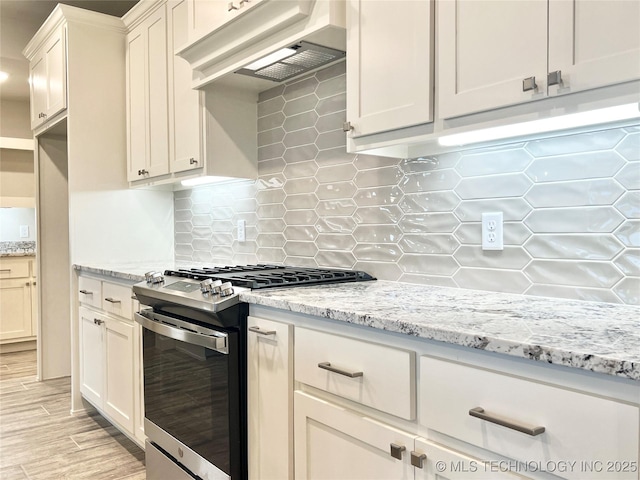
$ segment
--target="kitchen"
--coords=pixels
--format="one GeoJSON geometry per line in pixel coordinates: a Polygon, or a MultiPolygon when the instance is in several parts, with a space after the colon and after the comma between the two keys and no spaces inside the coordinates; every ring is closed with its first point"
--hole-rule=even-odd
{"type": "MultiPolygon", "coordinates": [[[[167,122],[154,122],[158,113],[142,112],[144,133],[136,136],[135,153],[153,147],[145,135],[160,134],[168,148],[155,151],[165,161],[178,151],[182,155],[194,138],[175,133],[186,125],[197,125],[188,131],[204,131],[196,146],[205,152],[184,156],[186,166],[130,165],[126,170],[123,159],[132,157],[122,121],[135,98],[126,98],[125,83],[114,89],[114,78],[126,78],[125,61],[71,42],[88,43],[89,34],[68,26],[68,109],[36,128],[41,158],[53,159],[60,151],[53,143],[66,136],[69,250],[67,295],[72,321],[55,326],[68,329],[69,344],[56,346],[41,338],[44,378],[65,375],[65,364],[72,369],[73,409],[82,409],[88,386],[82,383],[79,310],[104,314],[132,331],[131,371],[140,372],[136,326],[105,303],[87,307],[77,282],[93,281],[103,291],[122,286],[130,287],[148,270],[163,270],[184,262],[196,266],[273,263],[300,267],[345,268],[371,273],[378,281],[354,285],[364,303],[314,298],[313,288],[240,294],[251,305],[250,316],[285,325],[290,332],[289,377],[279,395],[292,407],[319,408],[312,400],[328,400],[327,415],[358,425],[364,414],[393,428],[428,440],[426,474],[432,475],[437,455],[468,455],[470,458],[528,460],[534,456],[492,444],[493,429],[484,436],[452,429],[426,413],[437,400],[421,391],[430,382],[443,381],[441,392],[452,387],[442,380],[428,376],[434,360],[443,372],[457,363],[502,373],[487,380],[499,383],[504,375],[564,387],[590,399],[603,397],[634,408],[613,418],[626,418],[636,431],[635,440],[617,450],[637,460],[638,118],[472,147],[444,148],[435,142],[446,134],[523,121],[564,111],[610,107],[631,97],[637,106],[637,50],[625,62],[633,73],[624,83],[596,80],[606,86],[555,96],[557,86],[546,87],[547,63],[532,93],[519,77],[517,99],[495,96],[493,76],[477,99],[441,88],[451,74],[449,64],[416,53],[434,51],[443,59],[448,3],[408,2],[404,16],[394,13],[392,2],[379,2],[381,11],[362,12],[371,21],[347,27],[347,60],[313,72],[302,78],[264,88],[256,79],[228,80],[244,55],[247,63],[288,43],[302,29],[318,36],[339,30],[340,13],[330,1],[286,9],[277,2],[247,4],[230,13],[239,16],[212,34],[191,31],[199,40],[192,49],[175,47],[199,71],[190,78],[202,90],[186,91],[205,107],[177,122],[175,111],[189,107],[185,96],[167,102],[167,122]],[[315,383],[299,357],[298,340],[320,331],[329,338],[369,341],[347,345],[347,349],[366,348],[362,343],[410,350],[405,413],[349,396],[349,386],[333,378],[337,390],[315,383]],[[362,40],[365,27],[384,28],[375,21],[419,19],[441,28],[416,36],[415,29],[398,29],[398,44],[421,46],[390,52],[388,37],[371,52],[362,40]],[[223,156],[258,163],[252,179],[184,189],[171,187],[186,176],[223,175],[231,162],[213,163],[218,148],[223,156]],[[482,213],[502,213],[503,250],[482,250],[482,213]],[[225,36],[255,23],[258,11],[288,21],[233,46],[225,36]],[[400,313],[377,313],[378,302],[373,302],[361,290],[386,291],[382,298],[402,298],[400,313]],[[88,71],[78,67],[98,56],[111,73],[95,72],[90,87],[81,84],[88,71]],[[440,325],[442,311],[457,311],[458,329],[440,325]],[[410,338],[335,322],[335,319],[412,335],[410,338]],[[100,110],[99,129],[82,128],[97,121],[85,102],[90,97],[100,110]],[[413,114],[409,108],[395,115],[384,102],[414,103],[413,114]],[[571,338],[589,315],[593,335],[571,338]],[[404,70],[374,71],[394,59],[404,70]],[[385,62],[371,62],[373,53],[390,55],[385,62]],[[545,324],[546,312],[563,312],[545,324]],[[95,98],[95,91],[109,91],[108,98],[95,98]],[[218,64],[201,52],[216,52],[218,64]],[[415,318],[434,316],[433,325],[415,318]],[[414,293],[408,300],[394,289],[414,293]]],[[[332,476],[301,456],[297,440],[306,436],[305,424],[290,409],[277,425],[289,425],[279,438],[290,446],[278,460],[295,478],[332,476]]],[[[130,29],[148,26],[147,35],[186,33],[157,25],[164,4],[141,5],[124,17],[130,29]]],[[[140,378],[128,381],[132,411],[119,425],[141,440],[140,378]]],[[[173,85],[188,65],[181,57],[165,62],[172,74],[163,85],[161,74],[149,90],[173,85]]],[[[409,447],[397,462],[386,445],[384,461],[414,476],[409,447]]],[[[564,451],[543,458],[569,461],[576,458],[564,451]]],[[[339,295],[352,290],[314,286],[339,295]]],[[[566,68],[562,88],[574,87],[566,68]]],[[[39,248],[47,248],[40,224],[39,248]]],[[[130,84],[128,89],[146,87],[146,83],[130,84]]],[[[634,432],[617,432],[621,440],[634,432]]],[[[532,479],[546,474],[526,472],[532,479]]]]}

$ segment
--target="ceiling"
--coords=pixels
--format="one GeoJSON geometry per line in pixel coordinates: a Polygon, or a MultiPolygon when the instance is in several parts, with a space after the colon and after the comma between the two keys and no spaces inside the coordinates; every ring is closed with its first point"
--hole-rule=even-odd
{"type": "Polygon", "coordinates": [[[29,100],[28,71],[28,61],[22,56],[22,51],[58,3],[62,3],[119,17],[123,16],[132,6],[136,4],[138,0],[0,0],[0,70],[9,73],[9,79],[0,85],[0,100],[29,100]]]}

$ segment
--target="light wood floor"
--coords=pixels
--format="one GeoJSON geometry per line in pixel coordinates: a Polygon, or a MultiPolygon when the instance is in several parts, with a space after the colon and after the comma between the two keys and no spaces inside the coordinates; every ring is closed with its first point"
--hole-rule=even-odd
{"type": "Polygon", "coordinates": [[[145,480],[143,451],[96,412],[70,414],[70,379],[66,378],[37,382],[35,351],[0,354],[0,480],[39,480],[78,479],[145,480]]]}

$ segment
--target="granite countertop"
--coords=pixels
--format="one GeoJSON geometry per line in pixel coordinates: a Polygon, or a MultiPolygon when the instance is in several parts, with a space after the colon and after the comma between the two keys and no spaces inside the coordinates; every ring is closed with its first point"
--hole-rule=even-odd
{"type": "Polygon", "coordinates": [[[0,257],[13,257],[34,256],[36,253],[36,241],[0,241],[0,257]]]}
{"type": "MultiPolygon", "coordinates": [[[[246,291],[240,294],[240,299],[245,302],[331,319],[502,354],[597,372],[640,381],[640,308],[607,303],[587,302],[382,281],[246,291]]],[[[162,263],[162,265],[74,266],[77,270],[141,282],[146,271],[189,267],[185,264],[162,263]]]]}

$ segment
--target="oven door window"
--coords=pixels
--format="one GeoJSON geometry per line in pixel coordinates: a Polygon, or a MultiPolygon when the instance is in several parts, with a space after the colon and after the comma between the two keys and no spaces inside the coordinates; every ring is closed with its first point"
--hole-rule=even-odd
{"type": "Polygon", "coordinates": [[[233,431],[229,428],[233,423],[233,402],[237,404],[230,381],[234,368],[232,355],[223,354],[211,349],[177,340],[151,331],[145,328],[143,332],[143,347],[145,406],[145,417],[229,475],[230,469],[233,431]]]}

